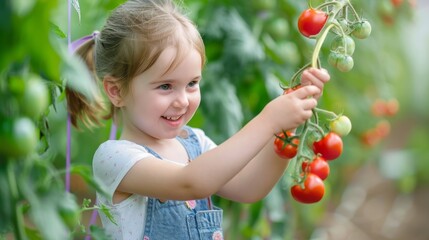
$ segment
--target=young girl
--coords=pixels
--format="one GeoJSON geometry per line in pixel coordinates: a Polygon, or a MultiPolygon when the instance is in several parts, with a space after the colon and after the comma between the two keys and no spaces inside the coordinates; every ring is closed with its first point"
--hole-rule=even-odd
{"type": "MultiPolygon", "coordinates": [[[[93,171],[96,179],[106,186],[109,195],[96,194],[98,201],[109,207],[116,221],[117,226],[101,215],[101,219],[106,232],[116,239],[162,240],[169,239],[222,239],[222,211],[211,204],[210,197],[213,193],[234,201],[247,203],[257,201],[266,196],[282,175],[288,164],[284,159],[279,159],[273,150],[274,135],[282,131],[296,128],[312,115],[311,111],[316,105],[324,85],[330,78],[326,70],[308,69],[302,73],[302,84],[307,85],[289,94],[280,96],[269,102],[262,111],[236,134],[218,146],[206,136],[202,130],[186,126],[200,104],[200,91],[201,73],[206,60],[203,42],[194,24],[177,10],[176,6],[169,0],[130,0],[114,10],[101,32],[88,37],[77,49],[77,53],[83,57],[88,65],[102,82],[105,92],[111,104],[111,116],[122,128],[120,139],[105,141],[96,151],[93,161],[93,171]]],[[[97,121],[102,103],[91,104],[78,93],[68,90],[69,109],[74,125],[79,119],[88,123],[97,121]]]]}

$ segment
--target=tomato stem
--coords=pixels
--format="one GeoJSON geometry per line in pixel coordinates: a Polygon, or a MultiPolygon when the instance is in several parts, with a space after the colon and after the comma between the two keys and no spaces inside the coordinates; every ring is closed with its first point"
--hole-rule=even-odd
{"type": "Polygon", "coordinates": [[[309,125],[319,132],[320,135],[321,133],[321,136],[324,136],[325,134],[324,130],[317,124],[310,122],[309,121],[309,125]]]}
{"type": "Polygon", "coordinates": [[[360,22],[361,20],[360,16],[358,14],[351,3],[349,2],[351,1],[347,1],[347,7],[349,7],[352,11],[356,19],[360,22]]]}
{"type": "Polygon", "coordinates": [[[20,240],[25,239],[27,239],[23,226],[24,226],[24,222],[22,214],[22,205],[18,203],[19,198],[19,194],[18,187],[16,180],[16,177],[13,164],[10,160],[7,165],[7,176],[9,188],[11,196],[11,205],[14,206],[14,210],[12,215],[13,227],[14,234],[16,238],[20,240]]]}
{"type": "Polygon", "coordinates": [[[297,77],[298,79],[299,74],[303,72],[306,69],[311,66],[311,62],[306,64],[302,67],[295,73],[294,74],[291,79],[291,84],[290,82],[291,87],[293,87],[297,84],[295,84],[297,77]]]}
{"type": "MultiPolygon", "coordinates": [[[[318,68],[318,59],[321,48],[331,28],[335,26],[335,24],[331,23],[324,29],[324,30],[322,34],[317,39],[316,45],[314,50],[313,52],[311,66],[315,68],[318,68]]],[[[319,67],[320,69],[320,66],[319,67]]]]}
{"type": "Polygon", "coordinates": [[[340,2],[334,1],[332,2],[326,2],[321,4],[314,9],[320,10],[325,7],[334,6],[334,5],[340,8],[344,5],[340,2]]]}
{"type": "Polygon", "coordinates": [[[319,108],[314,108],[314,111],[318,113],[321,113],[327,115],[333,119],[338,118],[338,115],[335,113],[334,112],[319,108]]]}

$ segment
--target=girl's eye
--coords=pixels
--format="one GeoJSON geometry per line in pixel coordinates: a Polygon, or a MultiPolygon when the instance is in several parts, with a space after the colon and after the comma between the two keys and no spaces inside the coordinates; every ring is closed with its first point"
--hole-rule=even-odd
{"type": "Polygon", "coordinates": [[[158,88],[162,90],[170,90],[171,89],[171,85],[169,84],[163,84],[158,87],[158,88]]]}
{"type": "Polygon", "coordinates": [[[188,85],[189,87],[193,87],[197,85],[198,85],[198,81],[191,81],[188,85]]]}

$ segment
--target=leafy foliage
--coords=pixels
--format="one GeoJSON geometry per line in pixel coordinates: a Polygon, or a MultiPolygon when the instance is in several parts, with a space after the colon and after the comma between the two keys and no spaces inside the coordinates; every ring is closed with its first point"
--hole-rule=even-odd
{"type": "MultiPolygon", "coordinates": [[[[30,239],[67,239],[80,234],[86,234],[86,227],[77,223],[71,228],[60,210],[64,202],[70,203],[70,217],[81,216],[82,211],[98,209],[108,215],[108,209],[104,206],[93,206],[86,200],[80,208],[75,195],[66,193],[64,186],[64,163],[66,139],[66,115],[64,99],[64,85],[67,80],[89,97],[94,89],[89,83],[89,75],[80,61],[68,53],[66,40],[67,34],[66,1],[18,0],[0,1],[0,100],[0,130],[4,131],[5,122],[21,118],[29,118],[37,130],[37,146],[30,148],[31,154],[11,157],[0,152],[0,237],[13,235],[20,240],[25,235],[30,239]],[[38,118],[32,118],[24,114],[21,99],[30,76],[38,76],[46,87],[51,104],[38,118]]],[[[409,25],[412,8],[404,3],[402,8],[380,14],[380,4],[389,0],[374,1],[363,0],[356,3],[356,8],[374,23],[372,36],[368,40],[355,42],[358,50],[354,53],[355,65],[353,71],[346,73],[339,72],[329,66],[326,60],[330,50],[329,46],[322,46],[321,64],[331,73],[331,82],[325,86],[325,93],[318,105],[349,115],[353,125],[351,135],[344,139],[345,153],[330,167],[336,174],[326,180],[327,196],[320,202],[311,206],[303,206],[291,201],[287,190],[292,183],[289,168],[283,178],[264,200],[253,204],[238,204],[219,198],[215,199],[217,205],[225,209],[225,234],[228,239],[308,239],[327,207],[337,202],[350,177],[350,173],[368,159],[373,159],[380,153],[381,145],[369,147],[361,142],[361,134],[381,120],[371,114],[371,104],[378,98],[398,98],[406,112],[398,116],[415,115],[423,118],[410,136],[409,145],[416,158],[417,181],[427,182],[425,154],[428,141],[426,121],[429,114],[424,108],[427,97],[422,88],[414,98],[409,88],[420,89],[427,73],[413,61],[425,63],[425,59],[415,59],[418,54],[410,54],[410,39],[399,37],[409,25]]],[[[272,0],[220,0],[189,0],[184,3],[200,30],[204,39],[208,59],[202,83],[202,105],[190,125],[203,128],[218,144],[228,138],[259,112],[268,101],[282,93],[279,84],[288,85],[292,74],[309,59],[315,42],[300,36],[296,24],[299,13],[308,6],[306,1],[272,0]],[[277,19],[284,20],[281,27],[270,25],[277,19]],[[285,30],[281,35],[272,29],[285,30]]],[[[105,127],[88,132],[72,132],[72,173],[82,177],[92,192],[104,189],[91,176],[90,168],[92,156],[97,146],[108,138],[108,132],[111,122],[107,120],[105,127]]],[[[74,6],[72,36],[82,36],[100,28],[109,11],[124,0],[109,0],[81,1],[73,0],[74,6]]],[[[94,239],[107,239],[102,229],[91,225],[90,231],[94,239]]],[[[1,131],[0,144],[7,145],[15,134],[4,135],[1,131]]],[[[412,191],[415,185],[401,184],[403,191],[412,191]]]]}

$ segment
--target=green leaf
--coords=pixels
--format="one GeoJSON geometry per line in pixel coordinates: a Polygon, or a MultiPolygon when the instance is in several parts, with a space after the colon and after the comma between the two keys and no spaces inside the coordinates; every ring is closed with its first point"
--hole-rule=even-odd
{"type": "Polygon", "coordinates": [[[91,168],[89,166],[85,165],[72,165],[70,169],[70,173],[77,174],[81,176],[85,181],[87,183],[92,187],[96,189],[96,191],[106,196],[108,196],[107,191],[106,191],[104,186],[100,183],[95,180],[92,174],[91,168]]]}
{"type": "Polygon", "coordinates": [[[50,21],[51,30],[55,35],[63,39],[67,37],[65,33],[61,30],[59,26],[51,22],[50,21]]]}
{"type": "Polygon", "coordinates": [[[74,8],[78,15],[78,18],[80,24],[81,22],[81,14],[79,2],[78,0],[73,0],[72,3],[73,8],[74,8]]]}
{"type": "Polygon", "coordinates": [[[110,236],[105,233],[104,229],[101,228],[97,226],[93,225],[91,225],[90,228],[90,234],[92,238],[92,239],[97,240],[108,240],[113,239],[110,236]]]}
{"type": "Polygon", "coordinates": [[[83,61],[76,56],[72,54],[70,54],[64,46],[61,46],[59,50],[60,51],[60,55],[63,60],[63,64],[61,67],[61,72],[65,82],[67,86],[76,91],[81,93],[86,97],[88,101],[92,102],[95,96],[97,96],[99,91],[97,86],[92,78],[91,74],[88,68],[83,61]]]}
{"type": "Polygon", "coordinates": [[[109,208],[103,204],[102,203],[99,207],[103,214],[105,214],[108,219],[113,223],[116,225],[117,225],[117,223],[114,217],[111,213],[109,208]]]}
{"type": "Polygon", "coordinates": [[[30,227],[25,227],[25,234],[27,235],[28,239],[33,240],[43,240],[43,238],[40,233],[37,229],[29,228],[30,227]]]}

